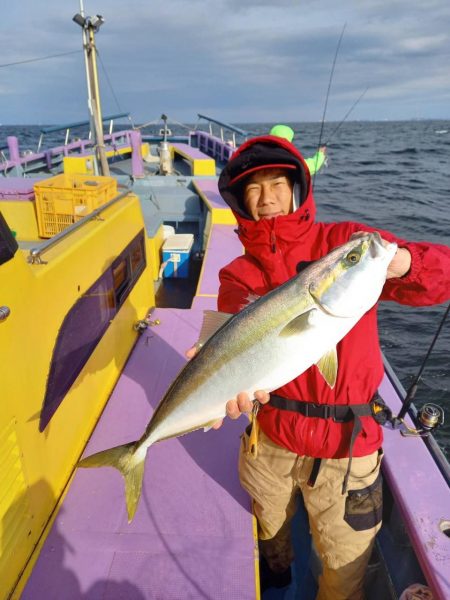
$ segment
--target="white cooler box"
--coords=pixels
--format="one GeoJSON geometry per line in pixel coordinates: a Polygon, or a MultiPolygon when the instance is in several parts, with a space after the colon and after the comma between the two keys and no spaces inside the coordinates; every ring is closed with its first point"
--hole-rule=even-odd
{"type": "Polygon", "coordinates": [[[193,242],[193,234],[175,234],[168,237],[164,242],[162,248],[162,260],[163,264],[166,263],[163,273],[163,277],[188,277],[189,271],[189,260],[193,242]]]}

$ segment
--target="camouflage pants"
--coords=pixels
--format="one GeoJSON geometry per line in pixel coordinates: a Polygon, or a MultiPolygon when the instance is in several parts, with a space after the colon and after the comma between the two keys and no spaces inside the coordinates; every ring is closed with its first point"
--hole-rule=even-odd
{"type": "Polygon", "coordinates": [[[258,455],[255,459],[247,453],[248,436],[246,432],[242,437],[239,464],[240,482],[253,499],[254,512],[257,518],[260,551],[273,571],[281,572],[287,569],[293,560],[290,522],[296,510],[296,494],[302,493],[309,520],[313,541],[322,563],[322,574],[319,578],[319,589],[317,600],[362,600],[364,577],[376,534],[381,526],[382,494],[380,467],[382,453],[377,452],[365,457],[353,457],[347,493],[342,495],[342,486],[349,459],[323,459],[314,487],[307,486],[314,459],[297,455],[273,443],[260,431],[258,443],[258,455]]]}

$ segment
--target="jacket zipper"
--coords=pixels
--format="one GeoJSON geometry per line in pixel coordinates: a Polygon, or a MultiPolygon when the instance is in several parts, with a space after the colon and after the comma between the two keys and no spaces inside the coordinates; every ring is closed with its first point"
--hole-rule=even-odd
{"type": "Polygon", "coordinates": [[[271,252],[275,254],[277,249],[276,244],[276,235],[274,229],[272,229],[270,235],[271,252]]]}

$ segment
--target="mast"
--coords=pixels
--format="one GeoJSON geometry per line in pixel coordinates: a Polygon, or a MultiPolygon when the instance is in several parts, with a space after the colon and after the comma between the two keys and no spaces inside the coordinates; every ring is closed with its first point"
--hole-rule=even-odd
{"type": "Polygon", "coordinates": [[[109,175],[109,167],[106,156],[103,132],[103,126],[100,97],[98,74],[96,56],[95,35],[104,21],[102,15],[96,15],[92,17],[84,17],[83,0],[80,0],[80,13],[75,15],[73,19],[82,29],[83,49],[84,47],[86,73],[88,97],[88,106],[92,132],[94,137],[94,169],[96,174],[109,175]]]}

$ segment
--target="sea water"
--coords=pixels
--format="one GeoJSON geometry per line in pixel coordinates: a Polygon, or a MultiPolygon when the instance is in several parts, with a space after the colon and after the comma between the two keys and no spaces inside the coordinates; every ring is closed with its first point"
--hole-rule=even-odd
{"type": "MultiPolygon", "coordinates": [[[[328,163],[314,178],[314,193],[318,211],[317,219],[327,221],[351,220],[389,231],[401,239],[418,241],[423,240],[446,245],[450,244],[450,121],[418,120],[419,121],[325,123],[323,131],[320,123],[288,123],[296,132],[294,143],[307,158],[314,154],[320,142],[328,147],[328,163]]],[[[445,311],[446,305],[419,308],[399,305],[392,302],[382,302],[379,311],[379,324],[381,347],[404,387],[408,389],[417,374],[445,311]]],[[[441,405],[446,411],[447,424],[437,430],[435,436],[446,455],[450,458],[450,316],[443,328],[424,370],[415,399],[417,408],[429,401],[441,405]]],[[[4,143],[7,135],[18,135],[22,149],[36,150],[40,127],[4,126],[0,128],[0,145],[4,143]]],[[[256,134],[267,133],[274,123],[239,124],[239,126],[256,134]]]]}

